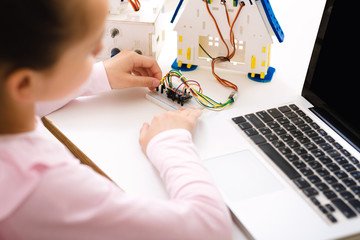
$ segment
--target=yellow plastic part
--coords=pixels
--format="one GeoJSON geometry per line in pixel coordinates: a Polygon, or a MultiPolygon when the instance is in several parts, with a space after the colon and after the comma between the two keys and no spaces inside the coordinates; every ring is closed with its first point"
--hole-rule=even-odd
{"type": "Polygon", "coordinates": [[[178,61],[178,67],[181,67],[182,65],[182,61],[178,61]]]}
{"type": "Polygon", "coordinates": [[[251,61],[251,68],[254,69],[256,65],[256,57],[252,56],[251,61]]]}
{"type": "Polygon", "coordinates": [[[251,73],[251,77],[255,77],[255,73],[251,73]]]}
{"type": "Polygon", "coordinates": [[[187,51],[187,59],[190,60],[191,60],[191,48],[188,48],[187,51]]]}
{"type": "Polygon", "coordinates": [[[271,44],[268,45],[268,49],[267,64],[267,70],[269,68],[270,62],[271,48],[271,44]]]}
{"type": "Polygon", "coordinates": [[[187,64],[187,68],[190,69],[192,65],[191,64],[187,64]]]}
{"type": "Polygon", "coordinates": [[[178,55],[182,55],[182,49],[178,49],[178,55]]]}
{"type": "Polygon", "coordinates": [[[266,53],[266,47],[264,45],[262,48],[262,52],[265,53],[266,53]]]}
{"type": "Polygon", "coordinates": [[[183,40],[183,36],[179,36],[179,42],[182,42],[183,40]]]}
{"type": "Polygon", "coordinates": [[[263,72],[261,72],[260,77],[262,79],[266,78],[265,77],[265,73],[263,72]]]}

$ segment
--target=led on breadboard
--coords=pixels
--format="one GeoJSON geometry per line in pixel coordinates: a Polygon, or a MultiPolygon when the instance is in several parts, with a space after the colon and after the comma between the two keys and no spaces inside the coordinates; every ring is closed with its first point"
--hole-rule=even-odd
{"type": "MultiPolygon", "coordinates": [[[[201,109],[204,107],[197,103],[196,100],[192,97],[191,97],[181,104],[177,100],[173,100],[170,98],[168,98],[166,92],[161,93],[161,91],[157,91],[155,90],[146,94],[145,98],[152,102],[165,109],[165,110],[169,110],[172,111],[177,110],[182,107],[189,108],[196,108],[201,109]]],[[[164,91],[168,91],[170,90],[166,90],[164,91]]]]}

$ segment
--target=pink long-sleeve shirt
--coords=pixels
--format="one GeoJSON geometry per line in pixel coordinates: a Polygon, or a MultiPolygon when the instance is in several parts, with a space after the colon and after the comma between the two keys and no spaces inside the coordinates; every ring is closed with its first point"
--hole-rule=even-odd
{"type": "MultiPolygon", "coordinates": [[[[87,239],[218,239],[231,239],[231,222],[229,213],[218,191],[214,186],[197,153],[189,132],[182,129],[170,130],[157,135],[148,143],[147,156],[159,173],[169,194],[169,200],[139,198],[123,192],[113,183],[78,161],[63,145],[53,138],[38,119],[35,130],[18,134],[0,135],[0,239],[87,239]]],[[[95,64],[90,79],[79,92],[79,95],[92,94],[110,89],[103,64],[95,64]]],[[[66,104],[70,98],[58,103],[40,104],[38,110],[39,115],[44,115],[66,104]]]]}

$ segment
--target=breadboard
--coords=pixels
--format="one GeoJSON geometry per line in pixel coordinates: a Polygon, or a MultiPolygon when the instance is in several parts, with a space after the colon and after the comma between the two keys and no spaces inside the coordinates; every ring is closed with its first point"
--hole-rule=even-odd
{"type": "Polygon", "coordinates": [[[177,110],[182,107],[188,108],[196,108],[200,109],[204,108],[198,103],[196,101],[193,97],[185,102],[184,102],[183,106],[179,103],[176,101],[171,100],[173,99],[168,98],[166,94],[165,93],[161,94],[160,91],[158,91],[154,90],[146,94],[145,98],[152,102],[165,109],[166,110],[172,111],[177,110]]]}

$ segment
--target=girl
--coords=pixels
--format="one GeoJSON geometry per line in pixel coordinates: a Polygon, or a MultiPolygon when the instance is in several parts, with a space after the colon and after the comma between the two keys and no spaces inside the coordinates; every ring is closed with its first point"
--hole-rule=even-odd
{"type": "Polygon", "coordinates": [[[191,139],[191,133],[201,112],[194,109],[184,109],[155,116],[150,124],[145,123],[140,131],[140,144],[143,150],[159,173],[169,194],[169,200],[141,199],[133,197],[123,192],[110,181],[96,173],[73,157],[70,152],[48,134],[38,117],[62,106],[76,96],[96,93],[114,88],[145,86],[151,89],[158,85],[161,77],[161,70],[155,61],[132,52],[124,51],[111,60],[92,66],[93,58],[100,50],[105,18],[107,13],[107,0],[73,0],[69,1],[57,0],[0,0],[0,27],[1,31],[0,46],[0,239],[229,239],[231,235],[231,220],[225,205],[201,163],[191,139]]]}

